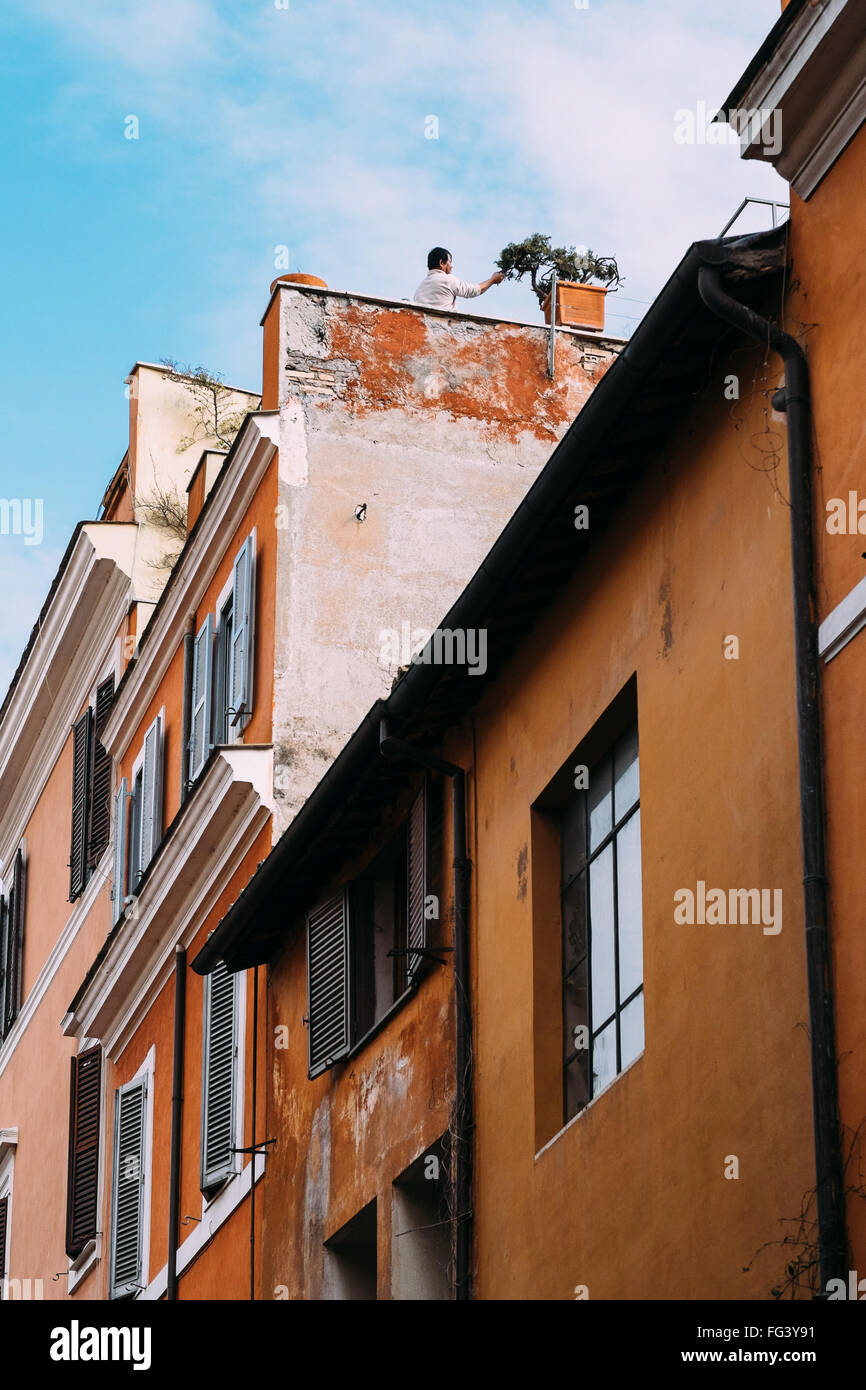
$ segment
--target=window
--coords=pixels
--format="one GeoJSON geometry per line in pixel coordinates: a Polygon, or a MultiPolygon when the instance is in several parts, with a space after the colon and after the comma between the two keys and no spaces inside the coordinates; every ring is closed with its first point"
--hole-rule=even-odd
{"type": "Polygon", "coordinates": [[[563,963],[563,1082],[565,1122],[577,1113],[639,1055],[644,1046],[641,872],[638,745],[636,720],[588,768],[588,779],[581,776],[580,750],[576,756],[576,782],[581,783],[560,813],[561,880],[560,885],[563,963]]]}
{"type": "Polygon", "coordinates": [[[25,913],[25,862],[23,849],[19,846],[12,863],[11,881],[7,897],[0,893],[0,1041],[6,1037],[17,1017],[21,1003],[24,929],[25,913]]]}
{"type": "Polygon", "coordinates": [[[74,901],[79,897],[109,842],[112,760],[100,740],[112,703],[114,692],[114,678],[113,674],[97,686],[93,701],[73,726],[73,780],[69,900],[74,901]]]}
{"type": "Polygon", "coordinates": [[[395,1180],[392,1191],[391,1296],[392,1300],[442,1301],[451,1299],[451,1223],[448,1200],[449,1137],[446,1133],[395,1180]]]}
{"type": "Polygon", "coordinates": [[[208,1195],[238,1170],[238,1157],[233,1150],[238,1146],[239,1037],[240,1033],[239,1015],[242,975],[229,973],[222,963],[204,981],[204,1001],[201,1164],[201,1190],[208,1195]]]}
{"type": "Polygon", "coordinates": [[[98,1165],[99,1153],[101,1084],[101,1048],[97,1046],[88,1049],[71,1058],[69,1142],[67,1190],[66,1252],[71,1259],[76,1259],[97,1233],[98,1165]]]}
{"type": "Polygon", "coordinates": [[[233,604],[232,594],[219,611],[215,642],[213,709],[213,718],[212,727],[214,744],[224,744],[229,741],[231,732],[228,710],[231,704],[230,689],[230,660],[233,626],[232,622],[233,604]]]}
{"type": "Polygon", "coordinates": [[[213,687],[214,638],[213,617],[209,614],[195,639],[193,649],[192,686],[190,704],[189,770],[188,781],[193,783],[202,770],[211,750],[213,687]]]}
{"type": "Polygon", "coordinates": [[[189,713],[189,731],[184,776],[188,787],[201,773],[214,746],[227,744],[242,733],[250,719],[253,705],[255,578],[256,533],[255,528],[241,546],[234,560],[230,587],[217,602],[215,623],[213,614],[207,615],[194,641],[191,682],[185,696],[189,713]]]}
{"type": "Polygon", "coordinates": [[[428,922],[438,917],[438,896],[430,891],[434,858],[430,848],[435,791],[429,778],[414,800],[406,824],[357,880],[311,911],[307,919],[309,1060],[309,1076],[316,1076],[345,1056],[420,977],[428,940],[428,922]]]}
{"type": "Polygon", "coordinates": [[[240,732],[249,721],[253,702],[253,641],[254,633],[256,533],[254,529],[240,549],[234,561],[232,599],[232,628],[229,648],[227,713],[230,726],[240,732]]]}
{"type": "Polygon", "coordinates": [[[142,1288],[145,1277],[144,1270],[145,1179],[148,1084],[149,1077],[146,1072],[115,1091],[115,1106],[110,1257],[110,1298],[132,1297],[142,1288]]]}
{"type": "Polygon", "coordinates": [[[134,894],[161,841],[162,827],[162,784],[164,711],[162,710],[146,732],[141,751],[133,767],[131,789],[128,797],[126,778],[122,779],[114,800],[114,853],[112,898],[114,923],[122,916],[126,893],[134,894]],[[127,799],[129,803],[127,842],[127,799]]]}
{"type": "Polygon", "coordinates": [[[377,1300],[377,1203],[375,1197],[325,1243],[323,1297],[330,1300],[377,1300]]]}

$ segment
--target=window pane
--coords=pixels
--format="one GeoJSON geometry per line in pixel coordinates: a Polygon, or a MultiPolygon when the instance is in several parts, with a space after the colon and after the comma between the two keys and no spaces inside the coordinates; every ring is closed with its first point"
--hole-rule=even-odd
{"type": "Polygon", "coordinates": [[[619,822],[625,814],[639,799],[639,775],[637,727],[635,723],[617,743],[614,756],[614,770],[615,820],[619,822]]]}
{"type": "Polygon", "coordinates": [[[644,1046],[644,1026],[643,995],[642,991],[622,1012],[620,1021],[621,1027],[621,1063],[623,1069],[640,1054],[644,1046]]]}
{"type": "Polygon", "coordinates": [[[582,1054],[578,1054],[565,1070],[565,1122],[569,1120],[587,1104],[590,1098],[588,1079],[588,1050],[582,1054]]]}
{"type": "Polygon", "coordinates": [[[640,813],[638,809],[616,837],[617,860],[617,889],[618,901],[620,1001],[627,998],[642,982],[642,906],[641,881],[640,813]]]}
{"type": "Polygon", "coordinates": [[[571,881],[584,863],[586,858],[586,791],[578,791],[562,812],[560,821],[562,882],[563,886],[571,881]]]}
{"type": "Polygon", "coordinates": [[[590,852],[598,846],[611,829],[611,810],[612,806],[611,783],[612,760],[609,754],[590,770],[588,792],[590,824],[590,852]]]}
{"type": "Polygon", "coordinates": [[[616,1061],[616,1042],[615,1021],[593,1040],[593,1081],[592,1094],[596,1097],[615,1077],[617,1072],[616,1061]]]}
{"type": "Polygon", "coordinates": [[[586,874],[582,873],[562,895],[562,908],[564,955],[564,969],[567,974],[585,956],[587,939],[586,928],[586,874]]]}
{"type": "Polygon", "coordinates": [[[569,1057],[576,1051],[588,1054],[589,1044],[587,985],[587,970],[585,962],[580,965],[567,977],[565,985],[564,1035],[564,1056],[569,1057]]]}
{"type": "Polygon", "coordinates": [[[613,887],[613,846],[609,844],[590,866],[590,899],[592,1015],[594,1027],[600,1025],[614,1010],[615,1001],[613,887]]]}

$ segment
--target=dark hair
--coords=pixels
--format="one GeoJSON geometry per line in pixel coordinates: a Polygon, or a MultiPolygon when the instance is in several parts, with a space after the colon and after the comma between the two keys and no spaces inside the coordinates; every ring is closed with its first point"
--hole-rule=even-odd
{"type": "Polygon", "coordinates": [[[441,263],[450,259],[450,253],[446,248],[436,246],[428,253],[427,264],[428,270],[438,269],[441,263]]]}

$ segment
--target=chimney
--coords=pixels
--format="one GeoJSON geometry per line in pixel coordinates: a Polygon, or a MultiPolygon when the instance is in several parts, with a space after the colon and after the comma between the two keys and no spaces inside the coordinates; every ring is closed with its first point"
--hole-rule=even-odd
{"type": "Polygon", "coordinates": [[[279,402],[279,350],[280,328],[280,295],[275,292],[281,283],[327,288],[326,282],[316,276],[303,273],[285,273],[277,277],[270,285],[271,299],[262,322],[263,330],[262,410],[277,409],[279,402]]]}

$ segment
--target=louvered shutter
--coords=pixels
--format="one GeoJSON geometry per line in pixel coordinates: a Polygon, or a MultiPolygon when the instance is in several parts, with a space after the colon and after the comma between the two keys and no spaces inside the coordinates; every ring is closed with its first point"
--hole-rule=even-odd
{"type": "Polygon", "coordinates": [[[101,1048],[94,1047],[71,1058],[70,1111],[67,1200],[66,1252],[73,1260],[96,1235],[100,1112],[101,1048]]]}
{"type": "Polygon", "coordinates": [[[237,726],[242,715],[248,715],[252,707],[253,683],[253,645],[255,581],[255,529],[241,547],[234,561],[232,615],[233,626],[231,642],[229,691],[231,711],[230,722],[237,726]]]}
{"type": "Polygon", "coordinates": [[[348,892],[345,890],[309,913],[307,920],[309,1078],[318,1075],[347,1053],[350,1045],[349,948],[349,925],[348,892]]]}
{"type": "Polygon", "coordinates": [[[123,777],[114,799],[114,839],[112,885],[112,925],[116,924],[122,917],[125,894],[126,841],[127,813],[127,781],[123,777]]]}
{"type": "Polygon", "coordinates": [[[159,844],[161,836],[162,766],[162,721],[159,715],[145,734],[142,767],[142,782],[140,824],[140,851],[138,867],[141,874],[145,871],[159,844]]]}
{"type": "Polygon", "coordinates": [[[424,961],[424,957],[413,953],[414,948],[424,948],[427,944],[427,924],[425,912],[429,873],[429,781],[415,798],[410,811],[408,826],[407,867],[407,982],[412,985],[424,961]]]}
{"type": "Polygon", "coordinates": [[[235,1127],[234,1120],[237,1078],[237,990],[240,976],[230,974],[222,963],[206,978],[204,996],[203,1108],[202,1112],[201,1189],[206,1192],[229,1176],[236,1168],[235,1156],[231,1151],[235,1141],[235,1127]]]}
{"type": "Polygon", "coordinates": [[[111,791],[113,776],[112,759],[100,741],[101,736],[112,704],[114,691],[114,676],[112,675],[97,687],[95,699],[94,732],[93,730],[90,800],[91,809],[88,841],[87,864],[91,869],[97,865],[109,842],[111,825],[111,791]]]}
{"type": "Polygon", "coordinates": [[[144,1150],[147,1084],[145,1077],[123,1086],[116,1092],[111,1247],[110,1295],[114,1298],[133,1293],[142,1286],[142,1241],[145,1155],[144,1150]]]}
{"type": "Polygon", "coordinates": [[[4,1000],[2,1026],[3,1037],[7,1034],[17,1016],[20,1004],[21,972],[23,949],[25,873],[23,851],[19,848],[16,853],[13,865],[12,886],[7,906],[5,943],[6,947],[4,966],[4,1000]]]}
{"type": "Polygon", "coordinates": [[[69,900],[74,901],[81,893],[86,882],[87,870],[86,854],[88,835],[88,818],[91,757],[92,712],[89,707],[74,726],[73,741],[73,774],[72,825],[70,859],[70,887],[69,900]]]}
{"type": "Polygon", "coordinates": [[[205,622],[194,641],[192,689],[190,703],[190,728],[188,781],[193,782],[203,768],[211,749],[211,714],[213,683],[213,637],[214,629],[213,616],[209,613],[205,622]]]}
{"type": "MultiPolygon", "coordinates": [[[[8,1219],[9,1200],[7,1196],[0,1198],[0,1280],[6,1279],[7,1265],[6,1259],[7,1253],[8,1219]]],[[[0,1290],[1,1297],[5,1290],[0,1290]]]]}

